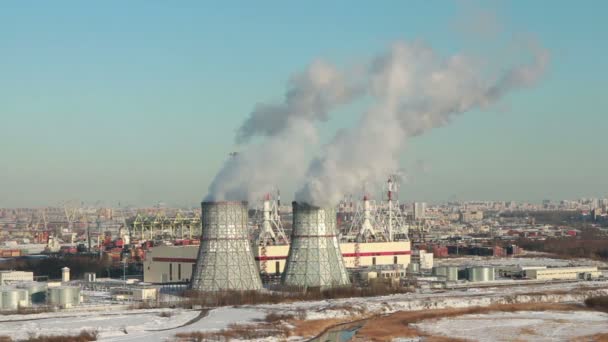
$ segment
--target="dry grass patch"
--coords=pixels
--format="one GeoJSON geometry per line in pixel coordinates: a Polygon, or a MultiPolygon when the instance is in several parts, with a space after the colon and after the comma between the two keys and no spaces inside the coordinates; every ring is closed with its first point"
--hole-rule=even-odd
{"type": "Polygon", "coordinates": [[[427,342],[469,342],[468,340],[455,338],[448,337],[442,336],[430,336],[426,335],[424,341],[427,342]]]}
{"type": "Polygon", "coordinates": [[[608,296],[597,296],[599,297],[595,297],[587,298],[584,303],[589,307],[595,310],[599,311],[608,312],[608,296]]]}
{"type": "Polygon", "coordinates": [[[528,327],[524,327],[519,330],[519,334],[526,335],[537,335],[537,332],[532,328],[528,327]]]}
{"type": "MultiPolygon", "coordinates": [[[[182,307],[191,307],[194,305],[199,305],[212,307],[246,305],[289,303],[299,301],[308,301],[360,297],[373,297],[411,292],[411,289],[402,287],[394,288],[385,284],[378,284],[380,285],[365,287],[349,286],[327,289],[311,288],[305,289],[301,288],[283,287],[277,287],[275,291],[270,292],[250,291],[231,291],[209,292],[202,292],[191,290],[185,291],[184,295],[187,299],[181,302],[172,304],[182,307]]],[[[148,305],[157,305],[153,303],[148,305]]]]}
{"type": "Polygon", "coordinates": [[[270,337],[279,338],[283,339],[289,336],[289,329],[283,325],[277,324],[266,323],[264,324],[253,325],[243,324],[232,324],[228,326],[228,328],[217,331],[203,332],[199,332],[179,333],[175,335],[177,341],[190,342],[215,341],[229,341],[233,339],[250,340],[260,339],[270,337]]]}
{"type": "Polygon", "coordinates": [[[173,316],[174,314],[173,312],[169,311],[163,311],[159,313],[158,314],[159,317],[168,318],[173,316]]]}
{"type": "Polygon", "coordinates": [[[567,290],[562,290],[556,289],[558,290],[539,291],[517,294],[517,296],[525,295],[532,296],[555,295],[578,294],[584,294],[590,291],[606,290],[608,287],[602,286],[595,286],[584,285],[567,290]]]}
{"type": "Polygon", "coordinates": [[[89,331],[83,330],[77,335],[45,335],[31,336],[27,339],[21,341],[26,342],[81,342],[96,341],[98,336],[98,331],[89,331]]]}
{"type": "Polygon", "coordinates": [[[390,341],[395,338],[400,337],[412,337],[423,336],[427,337],[442,338],[439,336],[429,336],[410,325],[426,320],[438,319],[458,316],[470,314],[485,314],[493,312],[541,311],[579,311],[587,309],[578,305],[564,304],[538,303],[527,303],[525,304],[496,304],[484,307],[452,308],[431,310],[409,311],[402,311],[384,316],[376,316],[367,320],[362,328],[357,331],[356,337],[361,340],[372,341],[390,341]]]}
{"type": "Polygon", "coordinates": [[[296,327],[291,331],[291,335],[306,337],[315,336],[319,335],[323,333],[327,330],[341,324],[350,323],[353,321],[353,317],[346,318],[332,318],[326,319],[304,320],[297,320],[289,322],[296,327]]]}
{"type": "Polygon", "coordinates": [[[590,335],[577,338],[571,340],[571,342],[608,342],[608,333],[599,333],[601,334],[590,335]]]}
{"type": "Polygon", "coordinates": [[[52,308],[48,306],[40,306],[36,307],[21,307],[16,310],[4,311],[0,312],[0,315],[21,315],[34,314],[50,312],[52,311],[52,308]]]}

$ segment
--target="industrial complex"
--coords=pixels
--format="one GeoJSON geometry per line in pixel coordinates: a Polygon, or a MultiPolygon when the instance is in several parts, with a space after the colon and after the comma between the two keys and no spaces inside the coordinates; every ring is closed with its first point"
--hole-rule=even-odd
{"type": "Polygon", "coordinates": [[[521,264],[516,260],[495,265],[492,258],[516,257],[522,250],[507,240],[500,248],[497,237],[507,238],[503,231],[514,231],[517,227],[507,220],[502,230],[486,228],[493,221],[483,215],[484,204],[466,205],[474,214],[456,215],[439,208],[416,202],[410,207],[396,200],[394,180],[389,177],[384,195],[375,201],[366,193],[358,201],[349,196],[334,208],[323,208],[304,203],[293,202],[291,206],[281,206],[279,194],[267,194],[256,203],[220,201],[205,201],[198,211],[173,211],[173,218],[157,211],[147,216],[141,213],[110,215],[123,224],[110,224],[98,219],[94,226],[79,231],[86,244],[66,243],[66,236],[73,241],[76,234],[66,234],[71,230],[78,231],[75,224],[77,216],[69,216],[72,228],[53,228],[55,235],[49,235],[46,246],[23,256],[18,244],[12,244],[5,260],[40,260],[82,255],[110,261],[109,275],[118,273],[122,279],[116,283],[98,273],[89,273],[80,279],[71,279],[62,272],[61,282],[33,272],[12,270],[0,271],[0,285],[6,297],[4,308],[37,306],[44,291],[44,305],[68,306],[99,300],[87,291],[107,291],[106,300],[157,300],[160,293],[167,287],[207,292],[234,290],[320,289],[345,286],[365,286],[375,279],[391,278],[391,286],[416,286],[436,289],[458,286],[476,286],[481,283],[496,284],[518,281],[583,281],[603,279],[602,269],[590,264],[521,264]],[[442,236],[443,226],[454,215],[453,227],[465,222],[460,230],[454,230],[458,240],[442,236]],[[471,262],[466,255],[474,257],[490,256],[487,262],[471,262]],[[23,289],[30,291],[29,301],[25,297],[23,289]],[[476,238],[470,240],[467,234],[476,234],[476,238]],[[460,258],[446,258],[454,254],[460,258]]]}

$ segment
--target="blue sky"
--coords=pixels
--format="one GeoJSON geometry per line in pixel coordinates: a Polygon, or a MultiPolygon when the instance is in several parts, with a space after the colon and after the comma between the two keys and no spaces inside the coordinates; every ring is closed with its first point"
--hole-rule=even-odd
{"type": "MultiPolygon", "coordinates": [[[[227,154],[236,149],[233,134],[257,102],[281,100],[287,77],[319,57],[342,65],[371,57],[396,40],[421,40],[445,54],[468,50],[499,61],[514,39],[531,36],[551,52],[551,68],[538,86],[511,94],[496,109],[467,113],[450,124],[413,140],[403,156],[403,166],[412,171],[410,183],[402,185],[403,200],[481,199],[528,200],[608,195],[606,146],[608,70],[608,25],[605,20],[607,1],[546,1],[458,2],[434,1],[335,2],[328,4],[322,1],[293,2],[121,1],[86,2],[80,1],[0,1],[0,206],[35,206],[56,204],[63,200],[150,205],[160,201],[180,205],[197,205],[227,154]]],[[[352,115],[337,115],[322,132],[328,137],[334,129],[349,125],[352,115]]]]}

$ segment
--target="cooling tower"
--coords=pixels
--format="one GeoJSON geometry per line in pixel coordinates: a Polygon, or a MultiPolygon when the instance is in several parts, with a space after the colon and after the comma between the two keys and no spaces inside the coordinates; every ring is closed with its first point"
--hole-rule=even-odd
{"type": "Polygon", "coordinates": [[[262,286],[258,268],[255,262],[249,239],[247,228],[248,218],[247,202],[203,202],[201,219],[202,225],[202,236],[196,264],[190,285],[193,290],[208,291],[235,290],[241,291],[246,290],[260,290],[262,286]]]}
{"type": "Polygon", "coordinates": [[[293,202],[293,223],[291,243],[285,269],[282,275],[282,283],[289,286],[306,287],[315,287],[326,288],[351,284],[349,279],[340,250],[336,225],[336,213],[334,208],[321,208],[302,203],[293,202]]]}

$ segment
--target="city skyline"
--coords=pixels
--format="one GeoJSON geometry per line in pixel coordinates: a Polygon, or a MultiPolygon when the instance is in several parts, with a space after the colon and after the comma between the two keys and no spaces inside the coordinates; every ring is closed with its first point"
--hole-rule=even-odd
{"type": "MultiPolygon", "coordinates": [[[[501,53],[515,53],[514,42],[532,37],[551,53],[551,64],[538,85],[510,94],[495,106],[463,114],[448,125],[412,139],[400,159],[409,176],[401,188],[401,199],[425,201],[450,200],[539,200],[606,196],[608,164],[602,157],[602,129],[608,122],[602,110],[608,103],[600,93],[608,84],[600,71],[608,66],[604,58],[607,48],[600,43],[607,28],[600,13],[607,5],[597,0],[594,6],[575,6],[565,3],[499,2],[479,8],[471,3],[444,2],[439,6],[424,2],[388,3],[383,6],[363,5],[344,11],[344,4],[325,5],[309,3],[298,8],[274,3],[207,8],[204,3],[185,2],[178,6],[145,2],[92,4],[63,1],[51,4],[12,2],[0,4],[0,50],[5,51],[0,58],[0,110],[2,114],[0,207],[52,205],[66,199],[147,205],[161,201],[174,205],[195,205],[206,195],[209,184],[230,152],[242,149],[234,143],[235,132],[257,103],[277,100],[289,75],[321,57],[349,65],[396,41],[421,41],[448,55],[464,50],[478,52],[489,60],[501,60],[501,53]],[[311,26],[304,14],[317,18],[311,26]],[[496,48],[493,41],[507,42],[496,48]]],[[[337,129],[350,126],[359,108],[341,109],[319,133],[325,143],[337,129]]],[[[290,200],[298,185],[277,183],[285,200],[290,200]]]]}

